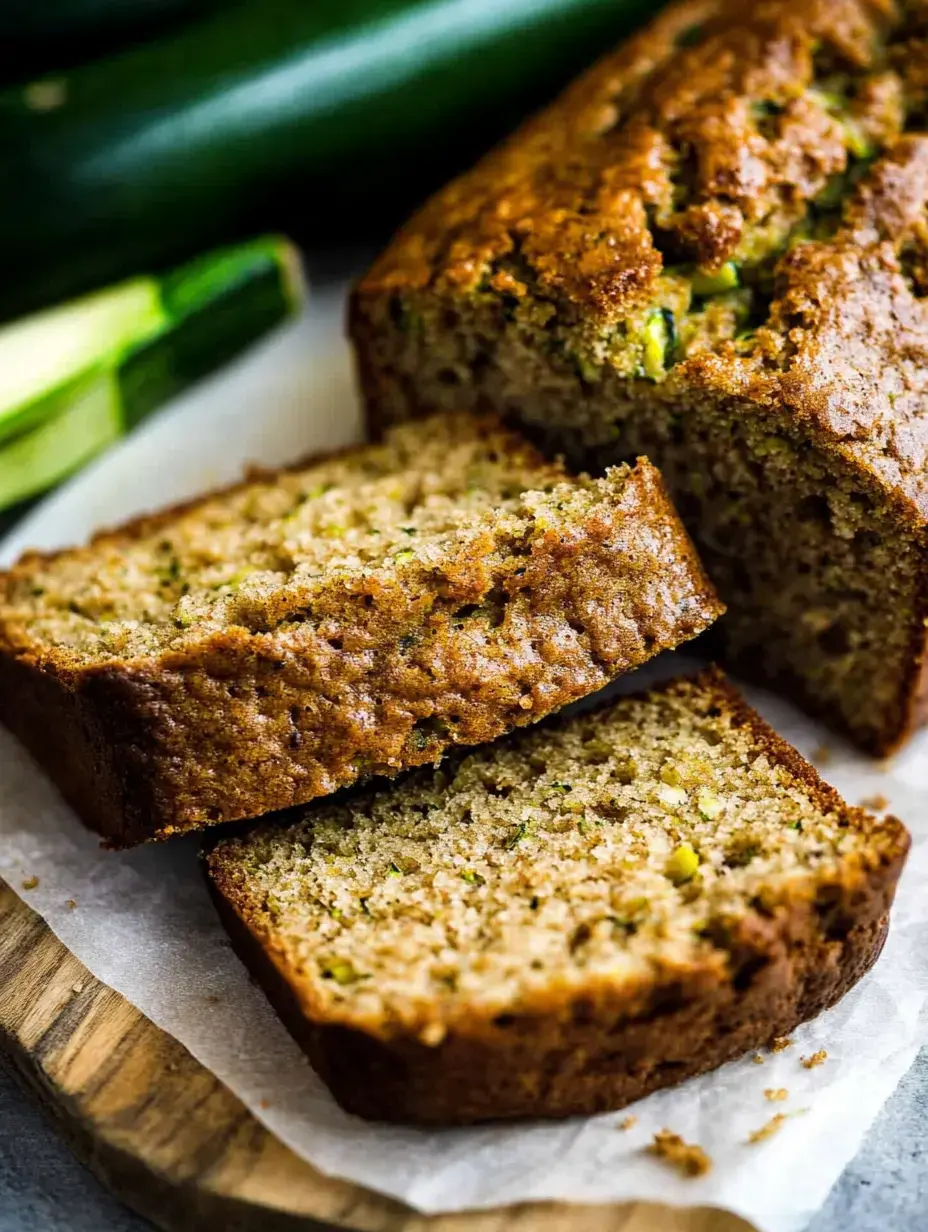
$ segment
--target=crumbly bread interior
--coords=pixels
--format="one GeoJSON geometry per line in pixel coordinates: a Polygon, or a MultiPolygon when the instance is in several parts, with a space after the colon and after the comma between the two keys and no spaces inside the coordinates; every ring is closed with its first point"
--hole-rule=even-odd
{"type": "Polygon", "coordinates": [[[374,1030],[413,1028],[435,1043],[436,1024],[503,1014],[598,984],[621,987],[647,981],[663,970],[724,963],[725,920],[768,911],[787,896],[812,897],[822,880],[866,862],[898,832],[841,803],[829,790],[802,777],[803,762],[782,760],[782,746],[743,714],[716,675],[708,673],[450,760],[438,770],[418,771],[397,787],[316,808],[288,827],[265,823],[243,838],[221,840],[209,860],[225,893],[285,963],[305,1009],[312,1017],[353,1022],[374,1030]]]}
{"type": "Polygon", "coordinates": [[[881,752],[905,726],[908,679],[921,623],[924,547],[917,531],[900,523],[889,499],[874,491],[837,459],[811,448],[803,428],[788,413],[757,415],[750,407],[721,405],[695,391],[662,397],[658,392],[615,390],[587,399],[587,420],[567,427],[575,394],[565,388],[558,403],[550,402],[543,422],[526,425],[575,464],[604,465],[641,452],[658,461],[676,506],[697,543],[702,560],[729,609],[711,636],[719,653],[735,671],[784,686],[873,751],[881,752]]]}
{"type": "Polygon", "coordinates": [[[622,477],[613,471],[611,484],[567,475],[560,465],[544,463],[530,447],[492,423],[463,416],[449,416],[393,430],[382,444],[352,450],[307,467],[251,482],[140,526],[139,536],[102,535],[91,546],[46,559],[29,558],[7,577],[4,619],[25,628],[32,643],[67,649],[78,663],[115,657],[143,656],[186,645],[203,635],[236,626],[260,633],[307,616],[315,589],[348,577],[420,575],[466,548],[473,539],[492,527],[499,551],[537,531],[583,518],[597,502],[613,497],[622,477]]]}

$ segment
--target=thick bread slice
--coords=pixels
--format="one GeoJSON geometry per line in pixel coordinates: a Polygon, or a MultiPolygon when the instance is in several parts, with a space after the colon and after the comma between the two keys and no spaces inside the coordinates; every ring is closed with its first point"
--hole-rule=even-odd
{"type": "Polygon", "coordinates": [[[398,235],[355,292],[352,325],[372,428],[443,409],[497,409],[575,464],[595,469],[643,453],[659,467],[729,611],[713,632],[727,663],[782,688],[874,753],[885,754],[928,717],[928,320],[928,10],[924,4],[874,0],[694,0],[664,8],[652,25],[609,54],[503,146],[436,196],[398,235]]]}
{"type": "Polygon", "coordinates": [[[0,578],[0,717],[39,759],[86,822],[117,846],[300,804],[370,776],[437,761],[449,745],[485,742],[588,694],[620,673],[701,632],[722,610],[653,468],[645,461],[593,481],[546,462],[494,419],[459,416],[398,428],[382,445],[364,446],[250,482],[97,537],[89,547],[49,556],[30,555],[0,578]]]}
{"type": "Polygon", "coordinates": [[[439,1124],[525,1116],[562,1116],[613,1109],[763,1045],[837,1000],[875,962],[885,938],[888,912],[909,842],[903,824],[847,807],[804,760],[750,710],[717,672],[712,671],[580,716],[560,719],[412,775],[390,790],[362,792],[306,811],[289,824],[264,822],[243,837],[221,839],[207,858],[211,885],[233,939],[341,1105],[368,1118],[439,1124]]]}

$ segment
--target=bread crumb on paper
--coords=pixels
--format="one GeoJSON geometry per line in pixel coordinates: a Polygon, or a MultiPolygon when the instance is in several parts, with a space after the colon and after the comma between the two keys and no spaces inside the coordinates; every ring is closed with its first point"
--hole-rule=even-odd
{"type": "Polygon", "coordinates": [[[753,1063],[757,1065],[761,1065],[765,1063],[765,1060],[762,1054],[758,1053],[755,1053],[752,1058],[753,1063]]]}
{"type": "Polygon", "coordinates": [[[757,1130],[751,1132],[747,1140],[747,1144],[756,1144],[766,1140],[774,1136],[781,1128],[783,1124],[787,1119],[787,1114],[783,1113],[777,1113],[773,1117],[757,1130]]]}
{"type": "Polygon", "coordinates": [[[75,899],[70,898],[66,900],[65,905],[69,910],[73,910],[77,907],[77,903],[75,899]]]}
{"type": "Polygon", "coordinates": [[[617,1125],[617,1129],[623,1131],[627,1131],[633,1128],[638,1122],[638,1117],[634,1115],[626,1115],[617,1125]]]}
{"type": "Polygon", "coordinates": [[[654,1139],[644,1150],[662,1159],[688,1177],[698,1177],[708,1172],[712,1166],[712,1160],[699,1144],[687,1144],[681,1136],[667,1129],[654,1133],[654,1139]]]}
{"type": "Polygon", "coordinates": [[[870,796],[864,797],[860,802],[860,806],[866,809],[877,812],[886,811],[890,805],[889,799],[881,793],[877,793],[870,796]]]}
{"type": "Polygon", "coordinates": [[[764,1090],[764,1095],[767,1100],[773,1102],[779,1102],[788,1099],[788,1090],[785,1088],[768,1088],[764,1090]]]}
{"type": "Polygon", "coordinates": [[[758,1129],[750,1133],[744,1144],[753,1145],[764,1141],[776,1135],[787,1120],[805,1114],[809,1108],[800,1108],[788,1113],[777,1113],[758,1129]]]}
{"type": "Polygon", "coordinates": [[[31,891],[38,887],[39,883],[39,878],[34,875],[23,880],[21,884],[24,891],[31,891]]]}
{"type": "Polygon", "coordinates": [[[807,1057],[801,1058],[801,1065],[805,1068],[810,1070],[822,1065],[826,1060],[828,1055],[826,1050],[821,1049],[807,1057]]]}
{"type": "Polygon", "coordinates": [[[780,1053],[791,1047],[793,1043],[792,1039],[784,1036],[778,1036],[773,1039],[769,1046],[770,1053],[780,1053]]]}

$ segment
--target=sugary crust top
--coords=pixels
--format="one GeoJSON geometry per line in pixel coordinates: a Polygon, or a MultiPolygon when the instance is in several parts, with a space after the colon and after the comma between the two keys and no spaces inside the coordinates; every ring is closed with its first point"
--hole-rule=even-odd
{"type": "MultiPolygon", "coordinates": [[[[741,330],[691,354],[679,350],[665,376],[683,391],[697,384],[725,397],[787,405],[831,449],[840,451],[898,497],[920,524],[928,513],[928,407],[923,374],[928,363],[928,223],[928,136],[921,131],[928,101],[928,7],[923,0],[695,0],[666,10],[650,27],[602,60],[556,102],[470,172],[441,191],[404,229],[362,282],[358,298],[425,293],[447,303],[488,295],[541,302],[558,329],[570,328],[592,348],[652,307],[679,305],[682,279],[703,281],[734,267],[747,305],[741,330]]],[[[694,281],[686,312],[701,293],[694,281]]]]}

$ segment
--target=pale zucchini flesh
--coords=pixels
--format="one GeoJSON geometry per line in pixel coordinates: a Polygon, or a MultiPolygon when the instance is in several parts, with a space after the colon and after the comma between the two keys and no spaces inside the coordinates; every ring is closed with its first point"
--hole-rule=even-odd
{"type": "Polygon", "coordinates": [[[32,431],[17,438],[0,450],[0,509],[25,500],[57,484],[121,437],[123,433],[120,394],[115,374],[104,368],[89,376],[62,411],[32,431]]]}
{"type": "Polygon", "coordinates": [[[108,356],[120,353],[128,345],[155,334],[169,323],[155,279],[136,279],[77,301],[36,314],[0,330],[0,443],[43,419],[56,415],[74,382],[108,356]]]}
{"type": "Polygon", "coordinates": [[[226,363],[300,307],[305,294],[299,255],[287,241],[271,236],[209,254],[160,279],[141,278],[0,329],[0,510],[40,493],[75,470],[133,428],[177,393],[226,363]]]}

